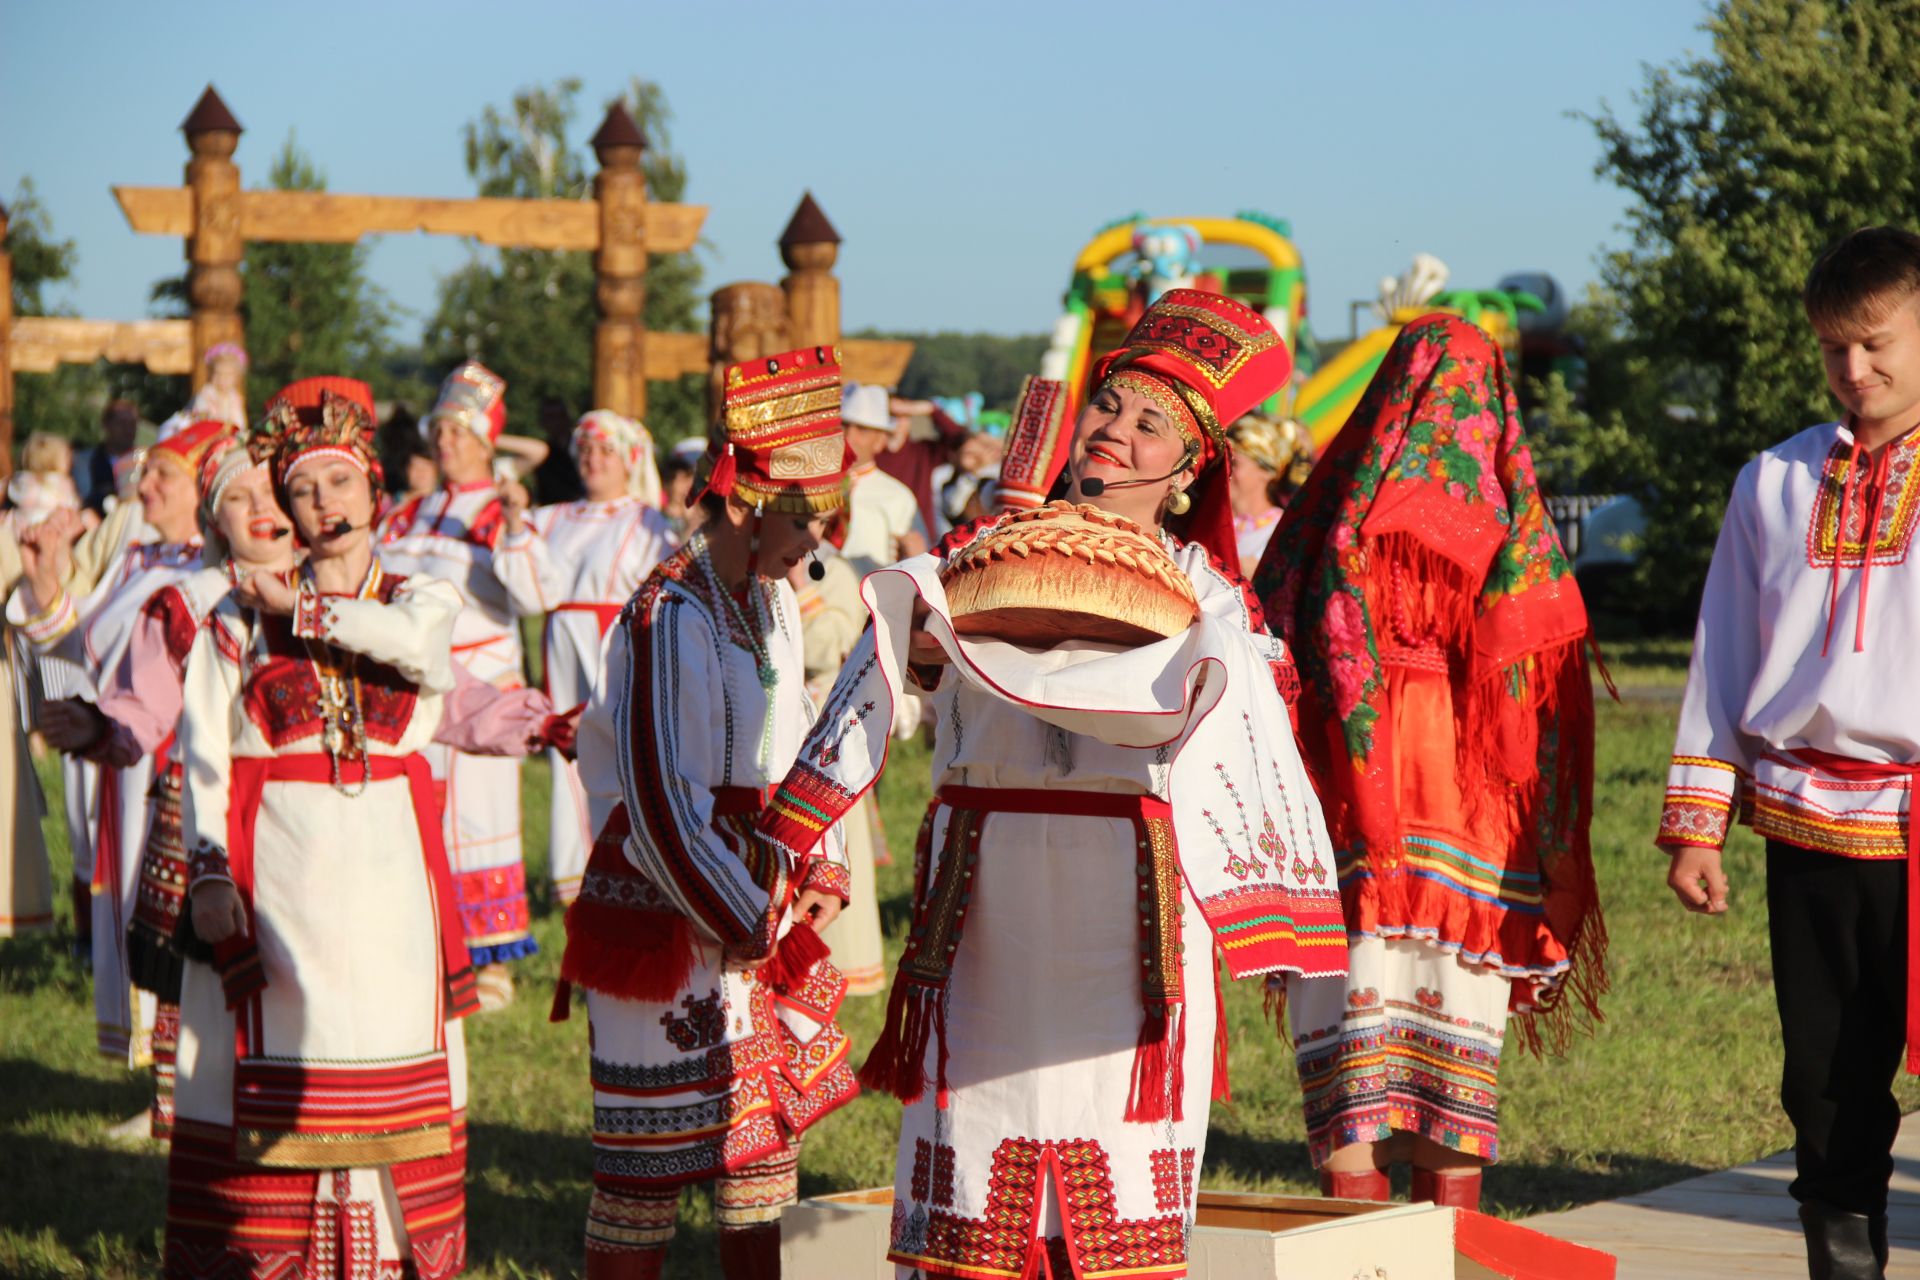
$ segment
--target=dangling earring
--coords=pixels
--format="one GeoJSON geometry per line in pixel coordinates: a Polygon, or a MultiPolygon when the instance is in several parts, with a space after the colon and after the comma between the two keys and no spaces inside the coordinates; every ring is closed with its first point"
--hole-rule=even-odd
{"type": "Polygon", "coordinates": [[[1166,501],[1166,507],[1168,514],[1176,516],[1183,515],[1191,508],[1191,500],[1185,490],[1180,488],[1175,488],[1170,492],[1166,501]]]}

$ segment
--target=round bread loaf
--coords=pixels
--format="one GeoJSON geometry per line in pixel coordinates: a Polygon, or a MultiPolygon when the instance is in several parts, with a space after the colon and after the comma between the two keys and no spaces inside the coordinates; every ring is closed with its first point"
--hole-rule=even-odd
{"type": "Polygon", "coordinates": [[[1057,501],[1033,510],[1011,514],[944,560],[939,571],[956,632],[1046,649],[1066,640],[1086,640],[1132,648],[1179,634],[1195,621],[1199,611],[1191,584],[1157,539],[1128,520],[1089,506],[1057,501]]]}

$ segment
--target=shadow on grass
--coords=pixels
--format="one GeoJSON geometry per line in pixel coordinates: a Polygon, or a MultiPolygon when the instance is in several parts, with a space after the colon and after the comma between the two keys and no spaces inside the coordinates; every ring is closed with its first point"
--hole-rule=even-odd
{"type": "Polygon", "coordinates": [[[153,1143],[139,1147],[85,1146],[44,1136],[13,1133],[5,1137],[10,1171],[4,1196],[0,1196],[0,1228],[31,1237],[50,1231],[66,1254],[82,1261],[87,1275],[149,1275],[159,1273],[159,1241],[163,1230],[166,1175],[165,1148],[153,1143]]]}
{"type": "Polygon", "coordinates": [[[71,954],[71,936],[63,933],[0,939],[0,990],[24,994],[51,988],[81,1000],[90,1000],[91,986],[87,971],[71,954]]]}
{"type": "MultiPolygon", "coordinates": [[[[111,1124],[126,1119],[152,1100],[152,1081],[146,1073],[129,1072],[117,1077],[95,1078],[62,1071],[37,1061],[17,1058],[0,1060],[0,1124],[11,1125],[35,1116],[75,1113],[111,1124]]],[[[34,1167],[15,1162],[14,1169],[23,1170],[34,1167]]]]}

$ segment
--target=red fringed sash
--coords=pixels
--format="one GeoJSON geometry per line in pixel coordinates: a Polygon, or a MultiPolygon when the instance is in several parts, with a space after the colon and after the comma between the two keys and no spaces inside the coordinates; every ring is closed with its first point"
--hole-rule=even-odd
{"type": "MultiPolygon", "coordinates": [[[[624,845],[632,826],[624,804],[615,808],[594,844],[578,897],[566,913],[567,942],[549,1021],[567,1021],[573,985],[625,999],[670,1002],[685,987],[696,959],[696,942],[691,924],[625,856],[624,845]]],[[[796,922],[782,939],[760,978],[774,988],[799,987],[830,950],[812,926],[796,922]]],[[[714,823],[737,822],[743,829],[732,833],[742,849],[756,851],[751,825],[763,811],[766,793],[751,787],[719,787],[712,790],[714,823]]],[[[770,868],[754,867],[756,880],[764,884],[771,880],[770,868]]],[[[803,878],[797,869],[786,883],[796,889],[803,878]]],[[[761,850],[768,859],[784,856],[769,848],[761,850]]]]}
{"type": "MultiPolygon", "coordinates": [[[[333,760],[323,753],[233,758],[228,809],[228,870],[247,908],[248,922],[245,932],[216,947],[216,961],[226,988],[229,1007],[236,1007],[266,987],[253,931],[254,831],[266,781],[288,781],[327,785],[332,781],[333,760]]],[[[442,822],[427,760],[417,753],[406,757],[376,756],[367,761],[341,761],[340,769],[342,785],[407,777],[426,870],[435,895],[449,1018],[463,1017],[478,1010],[474,979],[463,937],[442,836],[442,822]]],[[[248,1019],[238,1020],[243,1037],[248,1019]]]]}
{"type": "MultiPolygon", "coordinates": [[[[948,1047],[943,998],[963,932],[977,867],[982,816],[994,812],[1119,818],[1132,822],[1136,832],[1136,887],[1141,925],[1143,1014],[1124,1119],[1141,1123],[1184,1119],[1185,998],[1181,956],[1182,910],[1180,871],[1169,804],[1151,796],[1076,791],[952,787],[942,789],[935,802],[950,809],[944,854],[935,861],[924,847],[916,856],[916,878],[927,890],[916,894],[917,913],[896,976],[882,1032],[859,1075],[860,1083],[911,1104],[923,1097],[927,1086],[925,1062],[929,1046],[935,1049],[936,1106],[946,1107],[948,1047]]],[[[1214,1094],[1225,1095],[1225,1016],[1219,1018],[1216,1044],[1214,1094]]],[[[931,821],[922,826],[921,841],[930,841],[931,821]]]]}

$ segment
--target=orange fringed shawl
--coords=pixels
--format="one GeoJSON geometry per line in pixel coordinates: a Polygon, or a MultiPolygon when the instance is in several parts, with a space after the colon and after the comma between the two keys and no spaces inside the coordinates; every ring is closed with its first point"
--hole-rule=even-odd
{"type": "Polygon", "coordinates": [[[1605,936],[1589,846],[1593,766],[1593,702],[1587,666],[1588,621],[1572,572],[1540,494],[1504,358],[1479,328],[1452,316],[1430,315],[1403,329],[1352,416],[1288,509],[1254,576],[1255,591],[1294,652],[1304,684],[1299,718],[1304,756],[1323,797],[1350,932],[1428,939],[1512,977],[1518,1030],[1528,1047],[1564,1049],[1577,1022],[1590,1029],[1606,989],[1605,936]]]}

